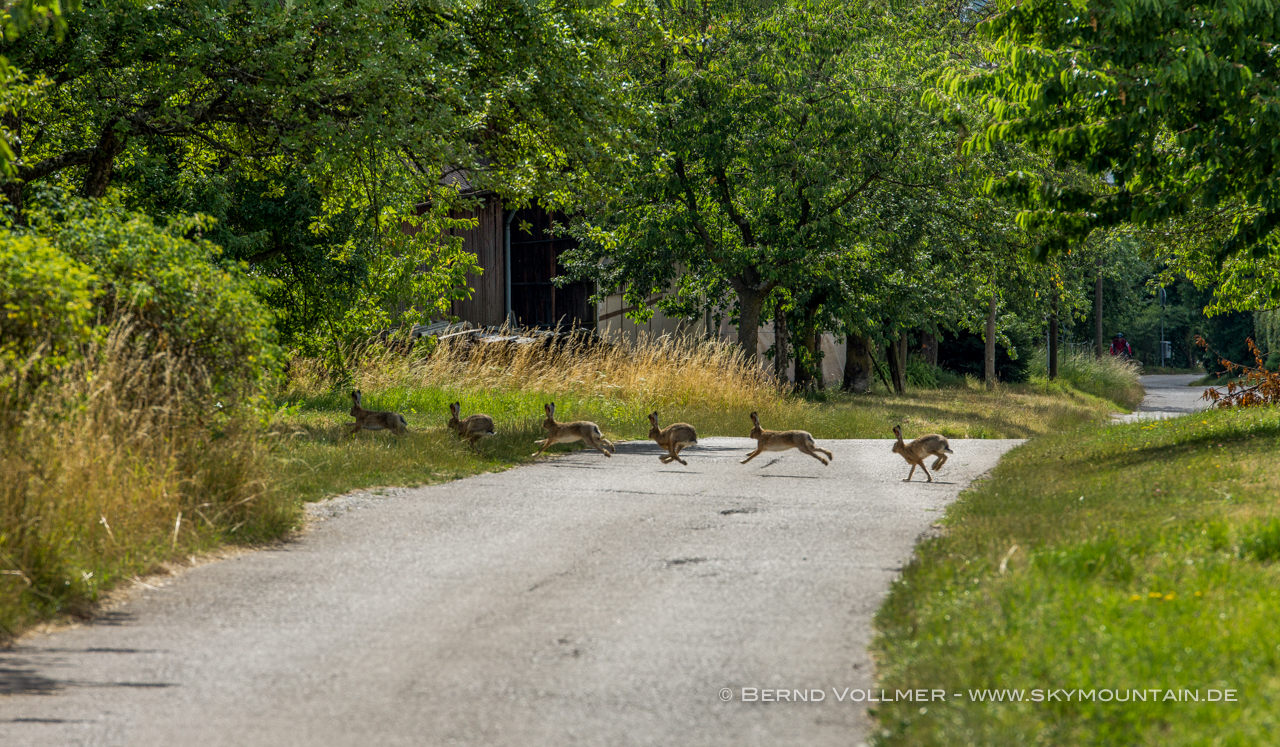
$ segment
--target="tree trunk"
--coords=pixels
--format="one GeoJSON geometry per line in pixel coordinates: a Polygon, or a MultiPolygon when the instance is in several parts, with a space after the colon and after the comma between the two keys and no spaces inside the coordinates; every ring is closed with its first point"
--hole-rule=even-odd
{"type": "Polygon", "coordinates": [[[936,333],[927,331],[922,331],[921,336],[921,348],[922,356],[925,362],[932,366],[937,366],[938,354],[938,341],[936,333]]]}
{"type": "Polygon", "coordinates": [[[125,149],[126,139],[116,127],[118,120],[112,120],[105,125],[96,150],[88,162],[83,191],[83,196],[90,198],[99,198],[104,197],[111,181],[115,158],[125,149]]]}
{"type": "Polygon", "coordinates": [[[989,311],[986,323],[985,336],[984,379],[988,388],[994,388],[997,383],[995,362],[996,356],[996,318],[998,299],[997,294],[993,291],[990,301],[989,311]]]}
{"type": "Polygon", "coordinates": [[[871,341],[863,336],[851,334],[846,337],[846,359],[842,387],[846,391],[858,393],[870,392],[873,372],[873,364],[871,356],[871,341]]]}
{"type": "Polygon", "coordinates": [[[1048,360],[1048,376],[1051,381],[1056,379],[1058,374],[1058,300],[1058,295],[1055,291],[1051,297],[1051,312],[1049,324],[1048,360]]]}
{"type": "Polygon", "coordinates": [[[901,335],[886,346],[886,357],[894,391],[899,394],[905,394],[905,357],[906,339],[905,335],[901,335]]]}
{"type": "Polygon", "coordinates": [[[758,335],[763,303],[769,289],[763,291],[754,284],[735,280],[732,284],[738,296],[739,309],[738,341],[746,359],[754,363],[759,362],[758,351],[758,335]]]}
{"type": "MultiPolygon", "coordinates": [[[[779,307],[775,312],[774,319],[775,347],[774,371],[778,388],[784,391],[789,388],[789,330],[785,312],[779,307]]],[[[797,385],[799,376],[799,368],[797,368],[797,385]]]]}
{"type": "Polygon", "coordinates": [[[1102,261],[1098,260],[1098,272],[1095,284],[1095,347],[1096,357],[1100,359],[1105,355],[1104,345],[1103,315],[1103,290],[1102,261]]]}

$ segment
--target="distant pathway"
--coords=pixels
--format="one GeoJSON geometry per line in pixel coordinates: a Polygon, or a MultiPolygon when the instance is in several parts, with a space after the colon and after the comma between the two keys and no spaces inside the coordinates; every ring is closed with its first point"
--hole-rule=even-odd
{"type": "Polygon", "coordinates": [[[873,686],[872,617],[918,540],[960,491],[1019,440],[951,440],[954,455],[932,482],[901,483],[909,468],[885,440],[819,441],[836,455],[830,468],[796,451],[766,454],[745,466],[738,463],[756,443],[744,438],[709,438],[684,453],[689,466],[661,465],[654,443],[622,443],[612,460],[584,450],[524,467],[429,487],[358,494],[320,504],[312,512],[322,520],[296,542],[195,568],[139,592],[134,600],[93,624],[27,639],[0,655],[0,745],[19,747],[99,745],[184,747],[455,745],[532,747],[652,745],[852,747],[867,737],[866,695],[846,696],[873,686]],[[743,688],[803,690],[809,702],[775,702],[771,694],[743,703],[743,688]]]}
{"type": "Polygon", "coordinates": [[[1141,382],[1146,391],[1143,401],[1136,411],[1126,415],[1118,414],[1113,416],[1113,422],[1128,422],[1175,417],[1211,408],[1211,403],[1201,398],[1207,386],[1189,386],[1190,382],[1203,377],[1200,373],[1186,375],[1141,375],[1141,382]]]}

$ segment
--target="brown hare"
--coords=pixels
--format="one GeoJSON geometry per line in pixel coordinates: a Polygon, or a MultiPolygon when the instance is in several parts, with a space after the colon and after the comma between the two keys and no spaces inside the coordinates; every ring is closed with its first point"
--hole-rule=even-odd
{"type": "Polygon", "coordinates": [[[749,437],[756,439],[758,444],[757,448],[740,463],[745,464],[761,453],[767,451],[784,451],[794,448],[817,459],[826,466],[833,457],[832,452],[816,446],[812,435],[805,431],[768,431],[761,428],[757,412],[752,412],[750,416],[754,426],[749,437]],[[818,454],[826,454],[826,460],[818,454]]]}
{"type": "Polygon", "coordinates": [[[656,411],[648,416],[651,426],[649,433],[649,438],[668,451],[668,455],[660,456],[662,463],[667,464],[674,460],[686,466],[686,462],[677,455],[684,448],[697,444],[697,436],[694,427],[685,423],[675,423],[664,429],[660,429],[658,423],[658,415],[656,411]]]}
{"type": "Polygon", "coordinates": [[[548,432],[548,436],[544,439],[534,442],[543,446],[531,456],[538,456],[550,446],[559,443],[570,443],[581,440],[587,445],[595,448],[607,457],[611,457],[614,446],[609,440],[605,439],[597,425],[587,421],[578,421],[567,423],[559,423],[554,420],[555,403],[543,405],[547,416],[542,425],[548,432]]]}
{"type": "Polygon", "coordinates": [[[953,453],[946,438],[939,434],[927,434],[915,439],[909,443],[904,443],[900,426],[895,425],[893,429],[896,437],[896,442],[892,448],[893,452],[901,454],[906,461],[912,465],[909,475],[902,481],[910,481],[917,465],[923,470],[929,482],[933,482],[931,476],[923,463],[928,456],[933,455],[937,457],[932,466],[936,472],[948,459],[947,454],[953,453]]]}
{"type": "Polygon", "coordinates": [[[495,435],[494,420],[486,414],[473,414],[464,419],[459,420],[460,410],[460,401],[449,404],[451,416],[447,423],[447,427],[453,430],[460,439],[468,440],[473,448],[478,451],[477,442],[481,437],[495,435]]]}
{"type": "Polygon", "coordinates": [[[353,406],[348,413],[356,419],[353,429],[348,435],[353,436],[362,429],[375,430],[390,430],[398,434],[402,434],[407,431],[407,423],[402,415],[392,412],[369,411],[362,408],[361,403],[362,393],[356,389],[352,394],[353,406]]]}

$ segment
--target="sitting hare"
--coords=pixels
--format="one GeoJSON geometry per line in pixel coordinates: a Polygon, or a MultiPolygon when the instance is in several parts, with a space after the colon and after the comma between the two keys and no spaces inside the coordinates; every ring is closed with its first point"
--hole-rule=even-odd
{"type": "Polygon", "coordinates": [[[686,462],[678,456],[679,452],[686,447],[697,444],[697,436],[694,427],[685,423],[675,423],[664,429],[660,429],[658,423],[658,415],[656,411],[648,416],[651,424],[649,438],[668,451],[668,455],[661,456],[660,460],[665,464],[675,461],[687,466],[686,462]]]}
{"type": "Polygon", "coordinates": [[[447,423],[447,427],[453,430],[460,439],[468,440],[474,449],[478,451],[477,442],[481,437],[495,435],[494,420],[486,414],[473,414],[464,419],[459,420],[460,410],[460,401],[449,404],[451,416],[447,423]]]}
{"type": "Polygon", "coordinates": [[[937,458],[931,467],[936,471],[947,461],[947,454],[953,453],[946,438],[939,434],[926,434],[908,443],[904,443],[900,426],[895,425],[893,429],[896,437],[896,442],[892,448],[894,453],[901,454],[906,461],[912,465],[909,475],[902,481],[910,481],[918,465],[931,483],[932,479],[924,464],[925,459],[929,456],[934,454],[937,458]]]}
{"type": "Polygon", "coordinates": [[[559,443],[570,443],[581,440],[586,444],[597,449],[607,457],[612,457],[613,443],[604,438],[598,426],[589,421],[578,421],[567,423],[559,423],[554,420],[555,404],[550,403],[543,406],[547,416],[542,425],[548,432],[548,436],[544,439],[534,442],[543,446],[531,456],[538,456],[550,446],[559,443]]]}
{"type": "Polygon", "coordinates": [[[833,459],[833,453],[827,450],[817,447],[811,434],[805,431],[794,430],[788,431],[768,431],[761,428],[757,412],[752,412],[750,416],[754,426],[749,437],[756,439],[758,444],[757,448],[745,459],[741,463],[745,464],[764,451],[784,451],[794,448],[817,459],[825,465],[829,464],[829,460],[833,459]],[[826,460],[818,454],[826,454],[826,460]]]}
{"type": "Polygon", "coordinates": [[[402,434],[407,431],[407,423],[401,414],[366,410],[361,407],[361,400],[362,394],[358,389],[352,392],[353,405],[349,414],[355,418],[354,429],[347,435],[352,436],[363,429],[374,430],[391,430],[398,434],[402,434]]]}

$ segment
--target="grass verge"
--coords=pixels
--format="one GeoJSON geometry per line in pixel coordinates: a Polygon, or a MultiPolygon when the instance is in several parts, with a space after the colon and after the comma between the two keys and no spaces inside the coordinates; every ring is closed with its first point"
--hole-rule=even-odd
{"type": "Polygon", "coordinates": [[[1256,408],[1080,431],[1037,439],[1007,454],[989,480],[972,487],[947,511],[945,536],[924,543],[876,617],[880,686],[889,692],[910,688],[943,689],[945,702],[886,702],[877,709],[879,745],[1034,744],[1077,745],[1253,745],[1273,742],[1280,711],[1280,642],[1273,622],[1280,613],[1280,465],[1274,457],[1280,444],[1280,409],[1256,408]],[[1030,702],[1036,689],[1095,691],[1094,699],[1030,702]],[[976,702],[970,693],[986,690],[1021,692],[1023,701],[976,702]],[[1208,702],[1209,690],[1235,689],[1236,702],[1208,702]],[[1134,701],[1131,690],[1159,689],[1159,700],[1134,701]],[[1198,692],[1200,701],[1186,701],[1182,690],[1198,692]],[[1109,703],[1097,700],[1102,689],[1113,691],[1109,703]]]}
{"type": "MultiPolygon", "coordinates": [[[[682,421],[693,424],[701,436],[748,436],[750,412],[758,411],[766,429],[808,429],[817,439],[892,438],[892,425],[901,423],[908,437],[935,431],[954,438],[1025,438],[1106,421],[1118,405],[1080,391],[1065,382],[1036,381],[989,391],[973,380],[945,389],[911,389],[907,395],[820,393],[806,397],[780,394],[768,378],[743,362],[733,347],[718,343],[688,343],[665,338],[633,347],[566,346],[556,351],[503,347],[446,347],[417,362],[381,351],[363,356],[350,387],[363,389],[365,408],[401,412],[411,426],[409,436],[367,431],[348,437],[349,390],[336,391],[318,369],[296,361],[290,385],[278,402],[281,408],[272,429],[278,482],[282,490],[308,501],[362,487],[428,484],[525,463],[536,449],[534,442],[542,437],[542,404],[556,401],[559,420],[594,420],[612,440],[647,439],[647,413],[658,410],[662,424],[682,421]],[[445,430],[449,402],[461,401],[463,416],[480,411],[494,417],[499,436],[483,440],[477,454],[445,430]]],[[[560,445],[548,453],[576,450],[581,445],[560,445]]]]}
{"type": "Polygon", "coordinates": [[[172,356],[139,354],[129,325],[116,325],[107,341],[36,390],[25,411],[0,426],[0,598],[0,645],[36,622],[63,614],[87,616],[100,593],[129,578],[165,570],[166,563],[231,542],[250,543],[276,538],[295,526],[301,513],[295,500],[271,489],[267,450],[259,439],[260,426],[251,416],[221,416],[214,405],[193,400],[190,378],[201,373],[172,356]]]}

